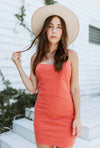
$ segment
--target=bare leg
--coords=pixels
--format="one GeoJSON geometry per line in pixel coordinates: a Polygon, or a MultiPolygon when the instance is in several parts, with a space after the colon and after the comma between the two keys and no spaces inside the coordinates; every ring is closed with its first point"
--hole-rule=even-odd
{"type": "Polygon", "coordinates": [[[54,146],[41,144],[39,143],[35,143],[37,144],[37,148],[54,148],[54,146]]]}
{"type": "Polygon", "coordinates": [[[71,147],[55,147],[58,148],[73,148],[73,146],[71,147]]]}

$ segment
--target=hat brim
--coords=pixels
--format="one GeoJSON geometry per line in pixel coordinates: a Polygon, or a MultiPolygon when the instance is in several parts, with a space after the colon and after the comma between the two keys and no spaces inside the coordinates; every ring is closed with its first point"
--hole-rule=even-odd
{"type": "Polygon", "coordinates": [[[52,15],[57,15],[61,17],[65,20],[67,32],[68,34],[68,40],[65,41],[67,41],[67,45],[71,44],[77,37],[79,33],[79,21],[75,13],[70,9],[64,6],[58,5],[48,5],[41,7],[35,11],[33,15],[32,14],[31,24],[32,30],[36,37],[39,34],[43,26],[44,22],[46,18],[52,15]]]}

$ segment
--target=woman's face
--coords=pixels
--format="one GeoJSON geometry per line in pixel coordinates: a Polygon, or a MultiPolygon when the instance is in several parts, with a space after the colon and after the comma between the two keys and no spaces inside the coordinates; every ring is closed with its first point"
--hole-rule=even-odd
{"type": "Polygon", "coordinates": [[[61,40],[62,34],[62,26],[60,20],[56,15],[55,18],[54,16],[48,26],[47,32],[47,36],[48,40],[51,44],[57,43],[61,40]]]}

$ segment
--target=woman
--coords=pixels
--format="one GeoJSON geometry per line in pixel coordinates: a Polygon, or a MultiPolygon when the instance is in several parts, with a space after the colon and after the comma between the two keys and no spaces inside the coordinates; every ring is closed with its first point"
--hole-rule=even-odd
{"type": "Polygon", "coordinates": [[[22,68],[20,59],[22,51],[14,52],[11,58],[17,67],[23,82],[26,88],[30,94],[34,94],[38,88],[38,93],[37,100],[35,106],[34,125],[34,129],[37,147],[40,148],[52,148],[56,145],[56,148],[72,148],[75,142],[75,138],[79,136],[81,131],[80,112],[80,92],[78,76],[78,56],[76,52],[71,49],[67,49],[67,45],[71,44],[76,38],[79,32],[79,23],[77,18],[75,14],[69,9],[63,6],[57,5],[50,5],[39,8],[33,15],[31,21],[32,23],[32,29],[36,37],[29,48],[27,50],[31,48],[36,39],[38,39],[37,51],[32,55],[31,60],[31,66],[30,77],[28,78],[22,68]]]}

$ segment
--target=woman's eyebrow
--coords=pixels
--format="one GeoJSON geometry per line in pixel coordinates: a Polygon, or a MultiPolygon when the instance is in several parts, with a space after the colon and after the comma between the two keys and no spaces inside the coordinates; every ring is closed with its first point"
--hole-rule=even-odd
{"type": "MultiPolygon", "coordinates": [[[[60,24],[56,24],[61,26],[63,25],[60,24]]],[[[54,24],[50,23],[48,23],[52,25],[54,24]]]]}

